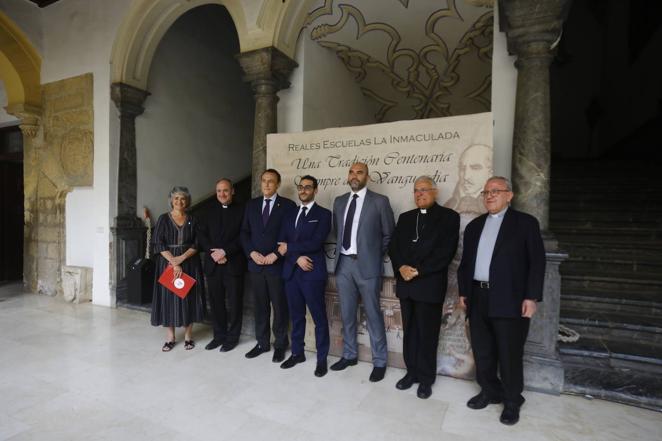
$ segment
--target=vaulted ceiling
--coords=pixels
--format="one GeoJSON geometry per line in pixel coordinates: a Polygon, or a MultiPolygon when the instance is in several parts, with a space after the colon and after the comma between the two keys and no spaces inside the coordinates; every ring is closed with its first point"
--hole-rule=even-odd
{"type": "Polygon", "coordinates": [[[365,96],[376,102],[379,109],[375,116],[376,121],[389,121],[458,115],[489,111],[491,106],[491,69],[493,22],[493,0],[321,0],[310,10],[304,34],[322,46],[335,52],[355,78],[365,96]]]}
{"type": "MultiPolygon", "coordinates": [[[[489,111],[491,107],[491,70],[493,23],[493,0],[316,0],[309,11],[303,34],[336,54],[353,76],[365,96],[376,104],[375,120],[379,122],[458,115],[489,111]]],[[[41,8],[59,0],[30,0],[41,8]]]]}

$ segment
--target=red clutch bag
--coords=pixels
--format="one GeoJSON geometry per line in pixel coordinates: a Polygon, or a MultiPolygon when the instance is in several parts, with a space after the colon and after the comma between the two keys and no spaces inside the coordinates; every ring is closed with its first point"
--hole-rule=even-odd
{"type": "Polygon", "coordinates": [[[186,297],[190,290],[196,283],[195,279],[187,274],[182,272],[180,278],[174,279],[174,269],[172,266],[168,266],[158,279],[159,283],[166,288],[182,299],[186,297]]]}

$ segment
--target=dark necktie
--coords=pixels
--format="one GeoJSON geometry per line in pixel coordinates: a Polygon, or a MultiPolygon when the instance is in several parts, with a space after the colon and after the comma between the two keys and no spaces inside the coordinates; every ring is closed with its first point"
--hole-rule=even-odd
{"type": "Polygon", "coordinates": [[[358,198],[358,194],[354,194],[350,203],[345,221],[343,236],[343,244],[342,242],[343,249],[348,250],[351,246],[351,239],[353,220],[356,209],[356,199],[358,198]]]}
{"type": "Polygon", "coordinates": [[[266,199],[264,200],[265,204],[262,212],[262,216],[263,226],[266,226],[267,223],[269,218],[270,212],[269,207],[270,209],[270,205],[271,199],[266,199]]]}
{"type": "Polygon", "coordinates": [[[301,208],[301,212],[298,218],[296,223],[295,228],[297,228],[302,224],[304,219],[306,215],[307,208],[306,206],[302,206],[301,208]]]}

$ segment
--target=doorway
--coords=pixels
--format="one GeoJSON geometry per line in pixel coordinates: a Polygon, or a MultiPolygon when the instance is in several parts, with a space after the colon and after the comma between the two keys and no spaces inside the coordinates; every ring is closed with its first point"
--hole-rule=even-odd
{"type": "Polygon", "coordinates": [[[22,280],[23,276],[23,141],[22,134],[18,126],[0,128],[0,260],[0,282],[22,280]]]}

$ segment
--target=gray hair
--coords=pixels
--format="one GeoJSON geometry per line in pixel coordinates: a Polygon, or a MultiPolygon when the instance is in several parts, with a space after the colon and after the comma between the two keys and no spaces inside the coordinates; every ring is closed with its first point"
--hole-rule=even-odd
{"type": "Polygon", "coordinates": [[[486,184],[491,181],[498,180],[502,181],[506,186],[506,189],[511,192],[513,191],[511,182],[508,178],[501,176],[491,176],[486,182],[486,184]]]}
{"type": "Polygon", "coordinates": [[[187,187],[183,186],[174,186],[169,193],[168,202],[171,209],[173,208],[172,203],[172,199],[175,194],[183,194],[186,200],[186,208],[190,207],[191,201],[191,196],[189,191],[187,187]]]}
{"type": "Polygon", "coordinates": [[[432,188],[436,189],[437,187],[437,185],[433,178],[427,175],[421,175],[415,180],[414,185],[420,181],[428,182],[431,186],[432,188]]]}

